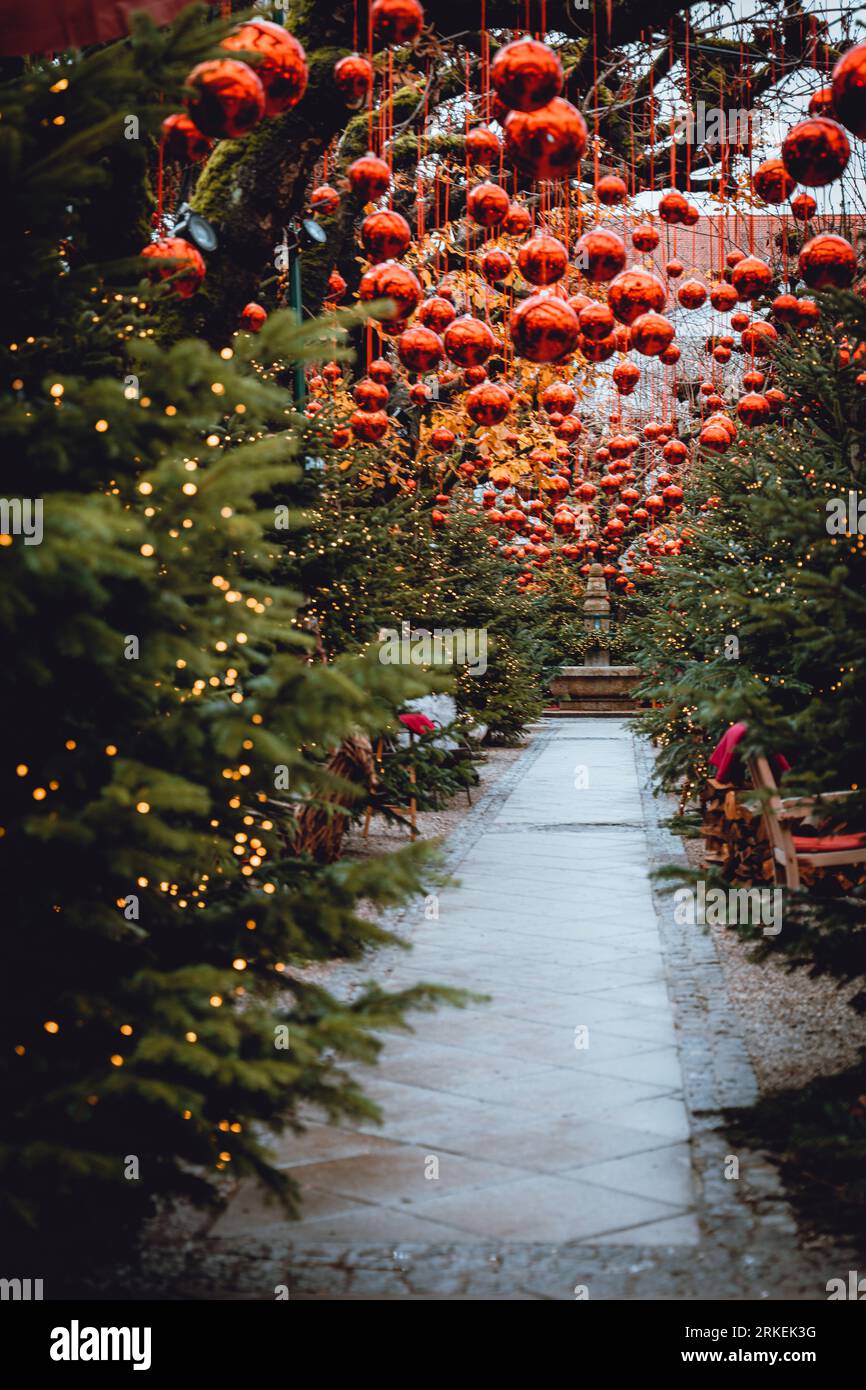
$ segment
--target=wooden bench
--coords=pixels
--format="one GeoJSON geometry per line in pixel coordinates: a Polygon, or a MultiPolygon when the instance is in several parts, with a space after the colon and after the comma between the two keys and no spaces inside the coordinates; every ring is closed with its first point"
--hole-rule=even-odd
{"type": "Polygon", "coordinates": [[[822,834],[812,837],[792,833],[786,824],[789,820],[800,819],[835,805],[854,795],[851,790],[824,793],[814,797],[781,798],[769,761],[765,755],[749,759],[749,769],[754,787],[761,794],[763,819],[773,854],[775,877],[778,883],[783,871],[788,888],[800,887],[800,866],[825,868],[866,863],[866,833],[822,834]]]}

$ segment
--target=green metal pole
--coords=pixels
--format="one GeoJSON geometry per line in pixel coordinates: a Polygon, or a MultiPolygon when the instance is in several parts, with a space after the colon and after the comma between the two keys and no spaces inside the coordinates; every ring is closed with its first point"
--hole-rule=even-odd
{"type": "MultiPolygon", "coordinates": [[[[290,270],[290,305],[301,322],[303,315],[301,271],[300,256],[297,249],[293,249],[291,253],[290,270]]],[[[306,398],[306,390],[304,369],[302,365],[296,364],[293,371],[293,392],[295,408],[299,410],[304,407],[306,398]]]]}

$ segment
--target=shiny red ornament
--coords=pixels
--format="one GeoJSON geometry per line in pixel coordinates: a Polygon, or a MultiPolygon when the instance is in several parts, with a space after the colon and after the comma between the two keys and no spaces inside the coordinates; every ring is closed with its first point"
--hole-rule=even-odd
{"type": "Polygon", "coordinates": [[[745,258],[745,253],[735,248],[726,254],[726,263],[727,267],[732,269],[741,261],[745,258]]]}
{"type": "Polygon", "coordinates": [[[658,313],[664,308],[667,290],[660,280],[651,272],[633,267],[618,274],[611,282],[609,289],[609,302],[615,316],[621,322],[631,326],[641,315],[651,311],[658,313]]]}
{"type": "Polygon", "coordinates": [[[417,317],[418,321],[440,335],[456,317],[456,310],[450,301],[440,296],[434,296],[423,301],[418,308],[417,317]]]}
{"type": "Polygon", "coordinates": [[[500,386],[492,382],[484,382],[471,390],[466,397],[466,410],[475,423],[484,426],[493,426],[504,420],[510,408],[510,399],[508,393],[500,386]]]}
{"type": "MultiPolygon", "coordinates": [[[[485,366],[481,365],[466,367],[463,373],[464,381],[467,386],[473,386],[478,385],[487,379],[487,370],[485,366]]],[[[511,393],[507,385],[502,386],[509,395],[509,399],[511,399],[511,393]]]]}
{"type": "Polygon", "coordinates": [[[432,398],[432,394],[430,388],[423,381],[418,381],[411,385],[409,389],[409,396],[413,403],[419,406],[425,406],[432,398]]]}
{"type": "Polygon", "coordinates": [[[631,237],[633,246],[642,253],[649,253],[659,245],[660,235],[657,229],[650,224],[639,224],[632,231],[631,237]]]}
{"type": "Polygon", "coordinates": [[[312,211],[320,213],[324,216],[331,216],[338,210],[341,201],[339,192],[330,185],[325,184],[319,186],[313,190],[310,196],[310,207],[312,211]]]}
{"type": "Polygon", "coordinates": [[[808,221],[814,216],[817,209],[817,202],[812,196],[806,193],[800,193],[791,199],[790,205],[792,214],[798,221],[808,221]]]}
{"type": "Polygon", "coordinates": [[[808,105],[808,112],[810,116],[825,116],[833,119],[837,119],[833,105],[832,87],[828,86],[819,89],[810,98],[808,105]]]}
{"type": "Polygon", "coordinates": [[[662,452],[664,458],[667,463],[673,466],[678,466],[684,463],[688,456],[688,450],[686,444],[682,441],[678,439],[673,439],[664,445],[662,452]]]}
{"type": "Polygon", "coordinates": [[[844,171],[850,158],[851,148],[846,132],[837,122],[824,117],[812,117],[801,122],[789,130],[782,143],[782,159],[794,182],[811,187],[823,186],[839,178],[844,171]]]}
{"type": "Polygon", "coordinates": [[[626,360],[617,364],[612,373],[613,380],[617,390],[622,395],[629,395],[633,393],[640,378],[640,369],[631,360],[626,360]]]}
{"type": "Polygon", "coordinates": [[[265,116],[272,117],[282,115],[296,106],[304,96],[308,80],[308,69],[305,52],[300,42],[281,25],[267,20],[255,18],[244,22],[237,31],[224,39],[220,46],[232,52],[250,52],[260,56],[254,70],[264,89],[265,97],[265,116]]]}
{"type": "Polygon", "coordinates": [[[431,433],[429,439],[430,444],[437,452],[444,453],[450,451],[453,446],[456,442],[456,436],[453,431],[444,426],[438,426],[431,433]]]}
{"type": "Polygon", "coordinates": [[[776,297],[771,306],[771,312],[778,321],[788,324],[796,324],[799,316],[799,306],[800,302],[797,297],[789,293],[785,293],[776,297]]]}
{"type": "Polygon", "coordinates": [[[364,105],[372,89],[374,80],[374,68],[367,58],[355,53],[338,60],[334,68],[334,76],[335,84],[346,106],[350,109],[358,109],[364,105]]]}
{"type": "Polygon", "coordinates": [[[369,303],[380,300],[391,300],[394,306],[392,310],[383,309],[376,312],[374,316],[381,322],[399,322],[409,317],[420,301],[422,293],[421,286],[413,272],[396,261],[387,261],[372,267],[365,272],[360,281],[358,293],[362,302],[369,303]]]}
{"type": "Polygon", "coordinates": [[[371,376],[358,380],[353,389],[353,399],[360,409],[367,411],[373,411],[381,409],[388,401],[388,388],[386,383],[371,376]]]}
{"type": "Polygon", "coordinates": [[[197,128],[205,135],[216,139],[239,138],[247,134],[263,117],[265,110],[265,93],[261,82],[255,72],[246,64],[233,59],[218,59],[202,62],[195,66],[186,79],[186,86],[191,89],[191,95],[186,98],[188,111],[197,128]]]}
{"type": "Polygon", "coordinates": [[[418,0],[373,0],[370,10],[370,15],[374,37],[384,46],[410,44],[420,35],[424,21],[424,11],[418,0]]]}
{"type": "Polygon", "coordinates": [[[420,373],[425,373],[434,369],[444,356],[444,347],[441,339],[433,330],[422,325],[412,325],[397,338],[395,346],[400,360],[407,369],[420,373]]]}
{"type": "Polygon", "coordinates": [[[625,201],[628,196],[628,187],[621,177],[612,174],[603,176],[596,183],[595,192],[599,202],[607,206],[617,205],[625,201]]]}
{"type": "Polygon", "coordinates": [[[333,361],[326,364],[322,369],[321,375],[327,382],[332,383],[341,378],[342,374],[342,369],[337,362],[333,361]]]}
{"type": "Polygon", "coordinates": [[[499,185],[491,182],[485,182],[472,187],[467,194],[467,213],[480,225],[487,229],[501,225],[508,211],[510,203],[508,192],[499,185]]]}
{"type": "Polygon", "coordinates": [[[454,320],[446,329],[443,336],[445,349],[450,359],[463,367],[478,365],[486,361],[496,346],[494,336],[487,324],[471,316],[465,315],[454,320]]]}
{"type": "Polygon", "coordinates": [[[163,157],[167,162],[188,163],[199,163],[205,160],[213,147],[213,142],[202,134],[189,115],[182,113],[175,113],[165,118],[162,124],[163,157]]]}
{"type": "Polygon", "coordinates": [[[665,270],[669,278],[679,278],[684,272],[685,267],[682,261],[676,258],[672,258],[666,262],[665,270]]]}
{"type": "Polygon", "coordinates": [[[771,388],[765,392],[765,396],[770,406],[772,414],[776,414],[786,402],[785,394],[779,388],[771,388]]]}
{"type": "Polygon", "coordinates": [[[576,346],[580,330],[577,315],[566,301],[543,290],[521,302],[513,311],[510,323],[511,335],[516,354],[536,363],[558,361],[570,354],[576,346]]]}
{"type": "Polygon", "coordinates": [[[258,334],[268,317],[265,309],[259,304],[255,302],[249,302],[241,312],[240,321],[241,327],[247,331],[258,334]]]}
{"type": "Polygon", "coordinates": [[[706,301],[708,292],[706,286],[698,280],[691,279],[684,282],[677,291],[677,300],[685,309],[692,310],[700,309],[706,301]]]}
{"type": "Polygon", "coordinates": [[[368,152],[354,161],[347,170],[347,176],[352,192],[365,203],[376,200],[384,194],[390,186],[391,176],[387,163],[372,152],[368,152]]]}
{"type": "Polygon", "coordinates": [[[545,106],[561,92],[564,82],[563,72],[558,55],[544,44],[527,36],[514,40],[497,51],[490,68],[490,80],[501,102],[513,111],[531,112],[545,106]]]}
{"type": "Polygon", "coordinates": [[[805,330],[815,325],[820,320],[820,310],[818,304],[813,300],[802,298],[798,301],[798,313],[796,324],[797,329],[805,330]]]}
{"type": "Polygon", "coordinates": [[[591,302],[578,315],[581,332],[584,337],[592,341],[599,341],[608,337],[612,334],[614,327],[614,318],[613,313],[608,304],[591,302]]]}
{"type": "Polygon", "coordinates": [[[338,300],[342,298],[346,291],[347,287],[347,282],[335,267],[329,275],[327,283],[330,298],[334,300],[338,300]]]}
{"type": "Polygon", "coordinates": [[[737,415],[748,427],[754,427],[767,421],[771,413],[771,408],[765,396],[755,393],[749,393],[741,398],[737,405],[737,415]]]}
{"type": "Polygon", "coordinates": [[[368,443],[379,442],[387,431],[390,423],[389,418],[384,410],[367,411],[359,409],[354,411],[350,417],[349,424],[355,438],[361,442],[368,443]]]}
{"type": "Polygon", "coordinates": [[[502,283],[511,273],[513,269],[512,261],[508,254],[500,248],[492,247],[483,254],[480,264],[482,276],[492,286],[502,283]]]}
{"type": "Polygon", "coordinates": [[[753,190],[764,202],[773,205],[778,205],[787,199],[793,191],[796,181],[792,176],[782,159],[772,158],[762,162],[756,170],[752,179],[753,190]]]}
{"type": "Polygon", "coordinates": [[[732,271],[732,283],[739,300],[744,301],[752,300],[767,292],[772,285],[773,275],[770,265],[754,256],[747,256],[738,261],[732,271]]]}
{"type": "Polygon", "coordinates": [[[835,118],[860,139],[866,139],[866,41],[847,50],[837,62],[832,75],[832,98],[835,118]]]}
{"type": "Polygon", "coordinates": [[[586,148],[587,128],[583,116],[571,103],[559,97],[539,109],[526,112],[519,110],[512,111],[505,120],[505,151],[509,159],[519,170],[533,178],[541,180],[560,179],[573,173],[586,148]]]}
{"type": "Polygon", "coordinates": [[[162,259],[169,258],[180,261],[180,265],[160,265],[147,270],[151,280],[166,280],[176,276],[171,285],[171,292],[181,298],[189,298],[195,293],[205,278],[206,268],[203,258],[197,248],[181,238],[165,237],[151,243],[141,251],[141,257],[162,259]]]}
{"type": "Polygon", "coordinates": [[[360,228],[360,235],[363,246],[371,263],[377,264],[383,261],[397,259],[405,253],[411,241],[411,230],[407,221],[400,213],[392,210],[380,210],[372,213],[365,217],[360,228]]]}
{"type": "Polygon", "coordinates": [[[662,196],[659,202],[657,211],[660,218],[665,222],[669,224],[681,223],[687,213],[689,204],[685,196],[676,189],[671,189],[662,196]]]}
{"type": "Polygon", "coordinates": [[[745,351],[755,356],[764,356],[769,354],[778,340],[778,333],[773,325],[762,321],[755,321],[741,333],[741,345],[745,351]]]}
{"type": "Polygon", "coordinates": [[[465,150],[467,158],[472,165],[492,166],[498,162],[501,154],[501,142],[499,136],[489,127],[484,125],[471,128],[466,134],[465,141],[465,150]]]}
{"type": "Polygon", "coordinates": [[[625,268],[627,257],[626,249],[620,237],[605,228],[594,228],[580,237],[575,248],[575,266],[590,280],[596,282],[609,282],[625,268]]]}
{"type": "Polygon", "coordinates": [[[681,219],[681,225],[688,227],[692,227],[696,225],[700,219],[701,215],[699,208],[694,204],[688,202],[686,208],[682,214],[681,219]]]}
{"type": "Polygon", "coordinates": [[[394,368],[388,360],[380,357],[372,361],[368,368],[368,374],[369,378],[381,385],[389,385],[392,381],[394,377],[394,368]]]}
{"type": "Polygon", "coordinates": [[[594,363],[598,363],[608,360],[616,350],[616,342],[613,335],[599,340],[592,340],[585,337],[581,333],[577,345],[581,353],[586,360],[594,363]]]}
{"type": "Polygon", "coordinates": [[[573,388],[566,382],[554,381],[544,388],[541,397],[541,405],[547,414],[558,413],[568,417],[577,405],[577,395],[573,388]]]}
{"type": "Polygon", "coordinates": [[[731,315],[731,326],[737,331],[741,331],[748,326],[750,321],[749,316],[745,311],[739,310],[731,315]]]}
{"type": "Polygon", "coordinates": [[[512,201],[503,223],[503,230],[510,235],[521,235],[530,229],[531,223],[531,216],[526,206],[512,201]]]}
{"type": "Polygon", "coordinates": [[[518,268],[525,279],[534,285],[548,285],[562,278],[568,266],[568,252],[561,241],[547,233],[539,232],[521,245],[517,257],[518,268]]]}
{"type": "Polygon", "coordinates": [[[799,274],[810,289],[846,288],[852,283],[856,270],[856,254],[850,243],[836,234],[822,233],[811,239],[800,251],[798,262],[799,274]]]}
{"type": "Polygon", "coordinates": [[[633,348],[645,356],[658,356],[673,342],[674,332],[673,324],[663,315],[654,311],[649,311],[636,319],[631,326],[631,339],[633,348]]]}

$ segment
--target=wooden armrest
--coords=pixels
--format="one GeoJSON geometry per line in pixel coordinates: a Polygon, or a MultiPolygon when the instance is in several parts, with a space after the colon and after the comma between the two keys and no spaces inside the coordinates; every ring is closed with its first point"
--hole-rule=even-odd
{"type": "Polygon", "coordinates": [[[841,801],[857,794],[851,789],[839,791],[822,793],[807,797],[781,798],[777,813],[781,818],[796,817],[806,815],[817,809],[820,810],[823,803],[841,801]]]}

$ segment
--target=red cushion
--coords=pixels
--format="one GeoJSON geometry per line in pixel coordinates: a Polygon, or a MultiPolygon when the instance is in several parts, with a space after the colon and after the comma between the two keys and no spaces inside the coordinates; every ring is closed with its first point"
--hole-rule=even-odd
{"type": "Polygon", "coordinates": [[[796,835],[792,837],[795,850],[801,853],[839,852],[859,849],[866,846],[866,833],[855,833],[832,836],[809,837],[796,835]]]}

